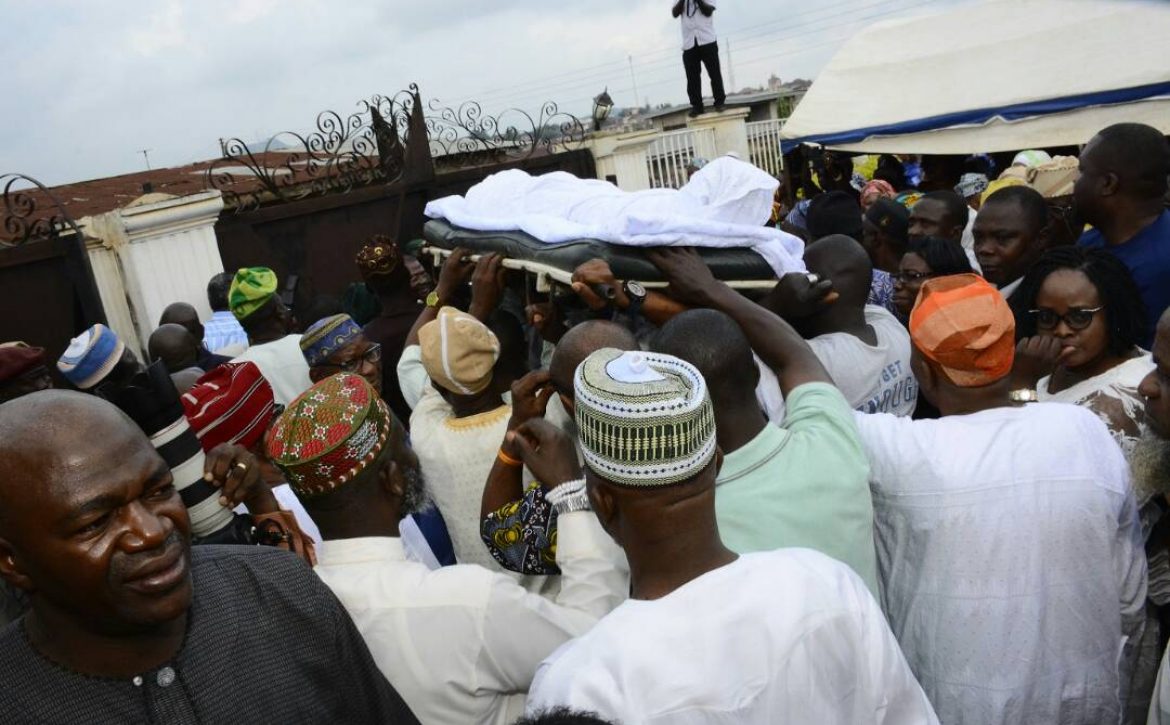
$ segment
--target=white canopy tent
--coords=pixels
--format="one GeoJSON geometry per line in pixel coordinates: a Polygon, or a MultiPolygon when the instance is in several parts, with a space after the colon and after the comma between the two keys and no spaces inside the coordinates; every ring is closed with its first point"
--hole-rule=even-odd
{"type": "Polygon", "coordinates": [[[1146,123],[1170,135],[1170,3],[1151,0],[990,0],[937,14],[882,22],[869,27],[847,42],[824,69],[783,128],[784,151],[803,143],[865,153],[960,154],[1082,144],[1105,126],[1125,121],[1146,123]]]}

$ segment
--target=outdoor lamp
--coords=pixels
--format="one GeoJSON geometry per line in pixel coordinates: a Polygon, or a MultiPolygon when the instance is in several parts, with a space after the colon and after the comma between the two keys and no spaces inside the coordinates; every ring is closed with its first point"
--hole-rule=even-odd
{"type": "Polygon", "coordinates": [[[595,131],[600,131],[604,123],[608,117],[614,105],[612,98],[608,95],[608,89],[606,88],[603,93],[594,98],[594,103],[592,117],[595,131]]]}

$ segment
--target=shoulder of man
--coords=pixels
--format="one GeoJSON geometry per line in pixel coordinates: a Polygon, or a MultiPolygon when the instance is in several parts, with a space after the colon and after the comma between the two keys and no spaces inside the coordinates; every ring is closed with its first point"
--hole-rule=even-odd
{"type": "Polygon", "coordinates": [[[265,546],[219,545],[192,546],[191,560],[195,586],[225,586],[241,597],[254,596],[256,603],[270,599],[320,597],[323,603],[331,600],[327,588],[304,561],[290,552],[265,546]]]}

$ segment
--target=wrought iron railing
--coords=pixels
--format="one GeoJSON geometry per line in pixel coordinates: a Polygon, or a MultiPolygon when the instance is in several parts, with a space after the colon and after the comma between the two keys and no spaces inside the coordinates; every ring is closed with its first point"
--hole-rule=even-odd
{"type": "Polygon", "coordinates": [[[347,116],[328,110],[317,115],[315,131],[305,134],[290,131],[277,134],[257,149],[238,138],[221,141],[222,156],[206,170],[209,186],[223,191],[226,207],[242,212],[272,201],[293,201],[312,196],[346,192],[361,186],[391,183],[411,174],[430,177],[436,165],[443,168],[476,166],[512,161],[573,148],[583,142],[587,131],[579,118],[559,110],[555,103],[545,102],[534,115],[519,109],[509,109],[494,115],[486,113],[478,102],[468,102],[448,108],[433,99],[424,107],[416,84],[392,96],[377,95],[358,103],[358,110],[347,116]]]}
{"type": "Polygon", "coordinates": [[[54,194],[40,182],[33,178],[19,173],[0,174],[0,247],[14,247],[33,241],[43,241],[56,238],[66,231],[70,231],[82,238],[81,230],[54,194]]]}

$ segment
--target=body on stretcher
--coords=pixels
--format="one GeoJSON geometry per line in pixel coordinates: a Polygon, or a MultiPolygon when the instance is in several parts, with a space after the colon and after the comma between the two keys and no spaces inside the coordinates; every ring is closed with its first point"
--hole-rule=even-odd
{"type": "MultiPolygon", "coordinates": [[[[454,226],[442,220],[431,220],[424,226],[424,238],[428,244],[422,251],[432,255],[436,269],[455,248],[464,248],[473,252],[472,261],[482,254],[497,253],[504,256],[503,267],[532,274],[536,279],[535,290],[542,293],[550,292],[555,284],[569,286],[574,269],[592,259],[602,259],[607,262],[617,279],[637,281],[647,288],[661,288],[667,285],[658,269],[646,258],[642,249],[615,245],[596,240],[582,240],[551,245],[543,243],[521,231],[473,231],[454,226]]],[[[699,248],[699,252],[718,279],[737,289],[771,289],[777,282],[775,272],[761,256],[749,249],[711,249],[699,248]]]]}

